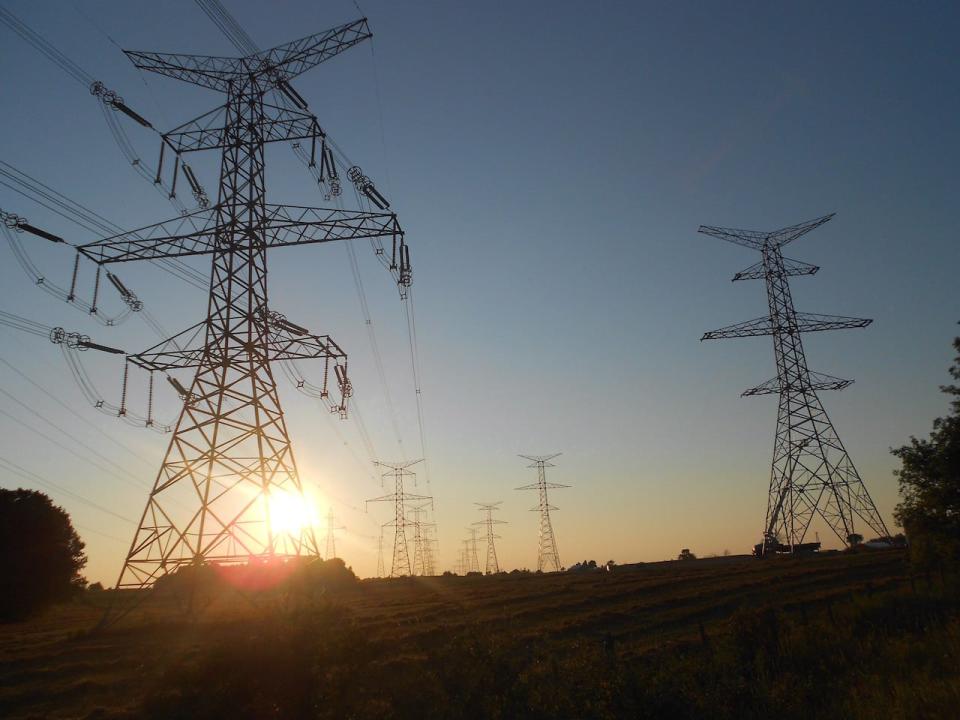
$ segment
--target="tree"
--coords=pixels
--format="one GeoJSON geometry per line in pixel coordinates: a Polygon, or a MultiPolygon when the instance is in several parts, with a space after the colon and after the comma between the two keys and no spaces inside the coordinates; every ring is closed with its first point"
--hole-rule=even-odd
{"type": "Polygon", "coordinates": [[[23,620],[43,610],[53,603],[68,599],[87,584],[79,574],[86,563],[83,543],[72,526],[69,515],[61,508],[57,507],[46,494],[36,491],[23,489],[11,490],[0,489],[0,621],[7,622],[23,620]]]}
{"type": "Polygon", "coordinates": [[[683,548],[677,559],[680,560],[696,560],[696,555],[687,548],[683,548]]]}
{"type": "MultiPolygon", "coordinates": [[[[898,478],[901,501],[895,510],[895,517],[904,529],[911,547],[911,557],[924,564],[960,560],[960,386],[953,384],[940,387],[942,391],[952,397],[950,414],[934,420],[932,431],[928,439],[911,438],[909,444],[891,451],[903,464],[895,473],[898,478]]],[[[954,339],[953,346],[958,354],[949,371],[954,380],[960,382],[960,337],[954,339]]]]}

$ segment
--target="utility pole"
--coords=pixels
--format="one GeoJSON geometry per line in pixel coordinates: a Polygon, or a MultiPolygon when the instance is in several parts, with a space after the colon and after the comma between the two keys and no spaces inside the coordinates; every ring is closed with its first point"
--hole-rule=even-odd
{"type": "Polygon", "coordinates": [[[534,489],[538,491],[539,499],[538,507],[530,509],[539,513],[540,523],[538,549],[538,572],[561,571],[561,565],[555,537],[550,516],[550,510],[558,510],[549,504],[548,495],[548,489],[557,489],[570,487],[567,485],[547,482],[545,467],[556,467],[549,461],[563,453],[556,453],[548,456],[537,456],[519,455],[525,459],[530,460],[532,464],[527,467],[537,469],[538,479],[536,483],[518,487],[517,490],[529,490],[534,489]]]}
{"type": "Polygon", "coordinates": [[[226,103],[162,135],[159,181],[165,150],[176,182],[178,170],[193,188],[197,180],[180,157],[187,153],[214,149],[221,154],[217,205],[161,223],[78,247],[80,253],[101,266],[131,261],[161,261],[205,254],[212,257],[207,319],[140,354],[128,356],[129,361],[151,372],[190,369],[195,373],[189,387],[181,386],[184,403],[164,459],[119,576],[117,588],[140,588],[152,585],[160,575],[205,562],[244,563],[253,558],[320,556],[308,507],[297,470],[271,366],[273,362],[322,358],[327,372],[333,370],[340,397],[333,409],[344,417],[352,390],[347,374],[346,354],[327,336],[313,334],[268,308],[267,249],[366,237],[377,244],[389,238],[401,293],[410,282],[409,251],[394,213],[298,207],[266,203],[265,143],[284,141],[309,142],[314,154],[323,159],[329,185],[340,178],[325,134],[289,82],[303,72],[371,37],[365,18],[272,49],[236,58],[125,51],[136,67],[225,94],[226,103]]]}
{"type": "Polygon", "coordinates": [[[327,523],[326,532],[326,559],[337,558],[335,542],[335,531],[347,529],[343,526],[334,527],[334,515],[332,506],[330,506],[326,519],[327,523]]]}
{"type": "Polygon", "coordinates": [[[475,503],[484,514],[484,520],[474,523],[476,525],[483,525],[485,530],[485,534],[481,539],[487,540],[487,548],[485,568],[485,574],[495,574],[500,572],[494,539],[500,539],[501,536],[494,534],[493,525],[498,524],[505,524],[507,522],[493,518],[492,513],[497,510],[502,503],[502,500],[495,503],[475,503]]]}
{"type": "Polygon", "coordinates": [[[833,214],[775,231],[755,231],[703,226],[698,231],[760,252],[762,259],[734,276],[733,280],[763,279],[766,285],[768,308],[766,316],[706,333],[701,340],[740,337],[772,336],[778,376],[743,392],[742,396],[779,394],[779,407],[763,540],[763,554],[776,552],[786,546],[792,554],[802,543],[814,518],[820,516],[845,545],[853,542],[857,517],[879,536],[889,536],[888,530],[816,393],[821,390],[841,390],[854,382],[808,370],[801,335],[806,332],[865,327],[873,321],[865,319],[795,312],[788,277],[816,274],[818,266],[782,257],[782,247],[832,219],[833,214]]]}
{"type": "Polygon", "coordinates": [[[395,528],[393,554],[390,576],[395,577],[413,574],[408,551],[406,528],[407,523],[406,508],[411,501],[427,501],[432,504],[432,497],[408,493],[404,489],[404,477],[415,481],[416,474],[408,469],[423,460],[420,459],[403,463],[395,464],[377,461],[376,465],[385,469],[382,475],[382,481],[385,485],[388,478],[392,480],[394,489],[392,493],[366,501],[368,506],[370,502],[389,502],[394,504],[394,519],[384,526],[395,528]]]}

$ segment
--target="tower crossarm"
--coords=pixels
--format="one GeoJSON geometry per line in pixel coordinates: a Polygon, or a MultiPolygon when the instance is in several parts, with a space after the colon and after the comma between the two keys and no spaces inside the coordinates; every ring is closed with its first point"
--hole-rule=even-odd
{"type": "Polygon", "coordinates": [[[255,68],[268,75],[276,86],[280,86],[300,74],[341,53],[359,43],[372,37],[366,18],[362,18],[319,33],[313,34],[302,38],[247,57],[245,61],[251,71],[255,68]]]}
{"type": "Polygon", "coordinates": [[[313,334],[307,330],[291,323],[277,313],[270,313],[268,347],[270,360],[288,360],[326,358],[345,363],[347,358],[346,354],[330,336],[313,334]]]}
{"type": "Polygon", "coordinates": [[[784,387],[778,378],[773,378],[759,385],[744,391],[740,396],[745,397],[808,390],[841,390],[853,384],[853,380],[838,378],[822,373],[808,372],[808,377],[794,385],[788,381],[784,387]]]}
{"type": "Polygon", "coordinates": [[[525,490],[538,489],[542,487],[545,487],[549,489],[556,488],[568,488],[572,486],[568,485],[550,482],[546,482],[544,483],[533,483],[528,485],[522,486],[515,488],[517,490],[525,490]]]}
{"type": "Polygon", "coordinates": [[[243,73],[244,69],[243,59],[239,58],[125,50],[124,52],[137,68],[222,92],[228,92],[232,81],[243,73]]]}
{"type": "MultiPolygon", "coordinates": [[[[408,501],[432,501],[432,497],[404,492],[401,497],[405,503],[408,501]]],[[[369,499],[365,501],[366,503],[377,502],[394,502],[398,499],[396,493],[391,493],[391,494],[369,499]]]]}
{"type": "Polygon", "coordinates": [[[702,336],[701,341],[706,340],[773,335],[780,334],[794,335],[798,333],[866,327],[872,323],[871,319],[858,318],[806,313],[795,313],[795,322],[783,325],[777,325],[768,317],[762,317],[728,326],[714,331],[707,332],[702,336]]]}
{"type": "MultiPolygon", "coordinates": [[[[179,154],[227,147],[231,141],[228,139],[226,111],[227,105],[222,105],[174,129],[163,136],[166,143],[179,154]]],[[[262,104],[264,116],[259,128],[262,141],[266,143],[314,138],[324,138],[325,134],[312,114],[291,108],[286,108],[265,102],[262,104]]]]}
{"type": "Polygon", "coordinates": [[[736,244],[762,251],[764,248],[781,247],[795,240],[830,220],[834,217],[834,213],[802,223],[772,231],[763,231],[716,227],[712,226],[700,226],[698,233],[712,236],[736,244]]]}
{"type": "MultiPolygon", "coordinates": [[[[226,228],[217,224],[218,207],[211,207],[191,214],[80,246],[80,252],[98,264],[201,255],[217,251],[219,237],[231,237],[226,228]]],[[[397,244],[404,244],[403,233],[395,214],[268,204],[262,230],[265,244],[267,248],[368,238],[392,237],[397,244]]]]}
{"type": "MultiPolygon", "coordinates": [[[[783,258],[783,262],[785,271],[783,274],[787,276],[812,275],[819,271],[819,266],[814,265],[804,262],[786,258],[783,258]]],[[[737,281],[755,279],[764,279],[766,275],[763,261],[760,261],[735,274],[731,281],[737,281]]]]}
{"type": "Polygon", "coordinates": [[[717,330],[704,333],[700,341],[736,337],[746,337],[770,335],[773,334],[773,326],[769,317],[765,316],[728,326],[717,330]]]}
{"type": "Polygon", "coordinates": [[[137,68],[226,93],[239,79],[250,76],[263,76],[260,84],[267,89],[280,86],[294,77],[337,55],[372,36],[365,17],[343,25],[290,42],[262,52],[239,58],[136,51],[124,51],[137,68]]]}
{"type": "MultiPolygon", "coordinates": [[[[270,312],[268,316],[267,347],[269,361],[327,358],[334,361],[338,367],[343,367],[342,376],[338,370],[337,378],[345,395],[349,397],[352,389],[346,375],[346,364],[347,356],[340,346],[327,335],[318,335],[287,321],[280,313],[270,312]]],[[[206,348],[203,343],[208,323],[203,321],[140,353],[128,355],[128,360],[135,365],[149,371],[165,371],[198,367],[202,364],[206,348]]]]}

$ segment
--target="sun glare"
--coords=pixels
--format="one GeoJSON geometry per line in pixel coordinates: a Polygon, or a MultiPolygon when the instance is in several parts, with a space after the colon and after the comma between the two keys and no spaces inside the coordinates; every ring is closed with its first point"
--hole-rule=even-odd
{"type": "Polygon", "coordinates": [[[287,533],[296,534],[308,527],[316,524],[316,515],[307,497],[282,491],[276,491],[270,494],[269,501],[270,522],[273,533],[287,533]]]}

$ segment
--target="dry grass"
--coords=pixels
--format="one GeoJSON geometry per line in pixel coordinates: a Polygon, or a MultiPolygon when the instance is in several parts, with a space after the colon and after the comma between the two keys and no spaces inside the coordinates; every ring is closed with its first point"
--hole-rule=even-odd
{"type": "MultiPolygon", "coordinates": [[[[237,694],[228,684],[251,673],[246,685],[268,682],[230,717],[324,717],[327,709],[348,706],[357,718],[369,713],[398,718],[423,706],[393,697],[409,684],[416,689],[420,670],[432,674],[433,714],[446,717],[444,669],[460,664],[462,676],[476,674],[479,685],[521,682],[517,677],[486,676],[483,665],[497,664],[520,651],[532,662],[541,654],[583,664],[578,672],[605,708],[614,707],[602,695],[609,671],[597,667],[616,658],[619,695],[634,682],[621,674],[655,653],[685,653],[689,647],[708,651],[730,633],[731,618],[748,608],[775,608],[780,615],[805,625],[808,617],[842,614],[845,606],[911,588],[902,552],[883,552],[762,561],[744,557],[625,566],[611,573],[373,580],[305,604],[290,597],[258,597],[253,604],[235,597],[221,599],[190,621],[174,605],[150,601],[108,630],[91,633],[112,593],[90,593],[80,602],[57,608],[36,621],[0,627],[0,716],[7,718],[58,718],[177,717],[217,717],[218,707],[202,710],[195,694],[200,686],[218,685],[210,695],[217,704],[237,694]],[[321,709],[313,691],[286,687],[277,693],[298,699],[293,706],[270,704],[271,684],[319,687],[333,678],[351,685],[357,676],[394,678],[395,685],[380,683],[382,697],[329,696],[321,709]],[[258,653],[274,667],[258,674],[258,653]],[[176,714],[184,702],[195,708],[189,714],[176,714]]],[[[857,692],[871,698],[890,689],[909,694],[909,686],[885,685],[882,679],[857,686],[857,692]]],[[[477,717],[494,716],[517,701],[529,708],[539,700],[506,697],[477,717]]],[[[565,708],[544,706],[543,717],[560,716],[592,697],[589,693],[565,708]]],[[[950,693],[956,682],[954,678],[931,693],[950,693]]],[[[553,669],[554,678],[563,677],[564,669],[553,669]]],[[[921,591],[930,580],[918,580],[921,591]]]]}

